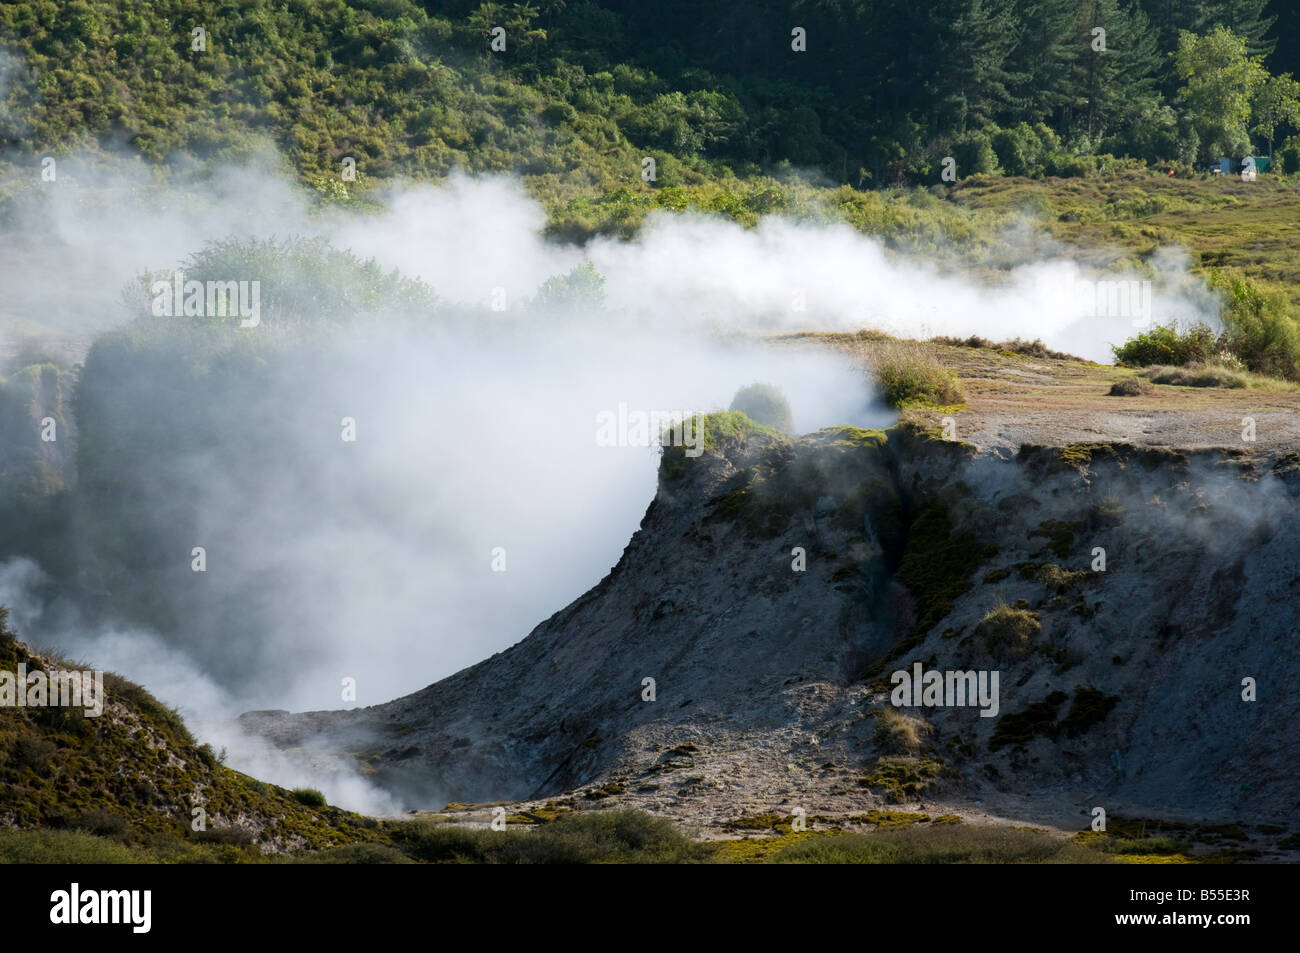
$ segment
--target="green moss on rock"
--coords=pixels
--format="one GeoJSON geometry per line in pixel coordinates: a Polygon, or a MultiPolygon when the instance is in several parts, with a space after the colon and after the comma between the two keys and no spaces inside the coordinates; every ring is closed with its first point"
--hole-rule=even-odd
{"type": "Polygon", "coordinates": [[[908,528],[906,547],[897,574],[898,578],[911,592],[917,603],[916,631],[924,633],[929,631],[951,611],[957,599],[972,587],[971,577],[981,564],[996,555],[997,548],[981,541],[971,530],[955,531],[948,507],[937,500],[922,508],[908,528]]]}

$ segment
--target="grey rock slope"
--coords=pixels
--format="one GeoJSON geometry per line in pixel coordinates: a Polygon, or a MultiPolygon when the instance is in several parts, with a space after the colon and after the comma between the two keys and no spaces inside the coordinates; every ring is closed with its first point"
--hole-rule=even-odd
{"type": "Polygon", "coordinates": [[[666,449],[656,496],[618,564],[602,582],[511,648],[414,694],[383,705],[346,712],[248,713],[242,723],[283,748],[352,756],[373,780],[420,809],[451,801],[521,801],[575,793],[661,811],[704,825],[767,810],[849,813],[895,803],[981,808],[1045,823],[1073,824],[1094,806],[1133,815],[1286,822],[1300,816],[1296,637],[1298,457],[1251,458],[1232,450],[1177,452],[1108,445],[982,451],[898,427],[886,434],[838,428],[790,441],[724,415],[710,419],[711,449],[696,460],[666,449]],[[982,717],[976,706],[894,708],[890,674],[920,662],[925,669],[998,671],[998,716],[982,717]],[[1242,699],[1246,678],[1255,679],[1255,702],[1242,699]]]}

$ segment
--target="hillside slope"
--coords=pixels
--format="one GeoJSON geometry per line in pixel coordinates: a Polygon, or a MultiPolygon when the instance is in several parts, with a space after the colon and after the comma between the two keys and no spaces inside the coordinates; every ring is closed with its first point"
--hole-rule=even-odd
{"type": "MultiPolygon", "coordinates": [[[[176,714],[140,687],[111,673],[103,673],[102,713],[88,715],[83,707],[16,706],[11,698],[0,711],[0,829],[82,831],[100,835],[120,853],[123,845],[148,852],[152,859],[200,861],[249,859],[263,855],[324,848],[379,839],[376,821],[326,806],[310,807],[286,790],[227,769],[209,746],[198,744],[176,714]]],[[[49,657],[19,642],[5,626],[6,611],[0,608],[0,673],[25,674],[86,670],[87,666],[49,657]]],[[[130,852],[107,860],[133,859],[130,852]]]]}
{"type": "MultiPolygon", "coordinates": [[[[242,721],[284,747],[348,751],[380,783],[425,810],[442,801],[521,801],[568,795],[662,812],[708,833],[746,816],[805,809],[810,816],[843,818],[892,805],[971,812],[1079,829],[1098,805],[1115,815],[1288,826],[1300,818],[1300,772],[1292,756],[1298,700],[1287,688],[1298,675],[1293,597],[1300,566],[1293,544],[1300,465],[1296,454],[1226,448],[1182,451],[1101,442],[1054,449],[1025,445],[1017,452],[933,439],[911,424],[880,434],[840,428],[789,441],[743,426],[694,461],[666,452],[656,497],[619,563],[601,583],[507,651],[403,699],[350,712],[250,713],[242,721]],[[890,674],[918,663],[928,669],[998,671],[1000,690],[996,717],[971,707],[893,708],[890,674]],[[806,573],[792,569],[796,546],[807,550],[806,573]],[[642,700],[644,678],[655,678],[655,701],[642,700]],[[1243,700],[1245,678],[1255,679],[1257,701],[1243,700]]],[[[719,433],[735,422],[714,417],[719,433]]]]}

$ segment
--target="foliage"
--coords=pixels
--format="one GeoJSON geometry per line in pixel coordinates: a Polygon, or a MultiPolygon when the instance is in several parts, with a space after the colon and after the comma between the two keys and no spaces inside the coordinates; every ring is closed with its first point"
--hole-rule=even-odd
{"type": "Polygon", "coordinates": [[[762,383],[755,383],[738,389],[730,405],[729,411],[738,411],[745,414],[752,420],[761,425],[772,428],[783,433],[792,433],[794,428],[792,412],[788,402],[780,389],[774,385],[762,383]]]}
{"type": "MultiPolygon", "coordinates": [[[[154,164],[180,163],[182,154],[223,163],[277,149],[324,201],[355,201],[392,176],[438,177],[460,168],[472,172],[517,171],[545,190],[577,182],[598,183],[602,192],[640,188],[641,159],[655,156],[661,173],[652,188],[687,186],[789,166],[817,169],[836,183],[890,185],[909,179],[936,182],[939,158],[954,154],[962,176],[993,171],[994,152],[985,128],[1001,129],[997,154],[1015,167],[1051,169],[1024,151],[1023,127],[1049,129],[1067,159],[1108,137],[1166,161],[1154,143],[1123,139],[1165,105],[1185,108],[1205,130],[1240,127],[1237,63],[1261,63],[1276,43],[1261,0],[1038,2],[939,0],[928,5],[805,0],[744,10],[716,1],[666,8],[620,0],[536,5],[395,0],[363,5],[334,0],[220,2],[165,0],[143,6],[76,0],[64,11],[42,2],[0,6],[0,144],[16,163],[83,149],[106,152],[123,145],[154,164]],[[807,29],[808,53],[791,49],[790,21],[807,29]],[[506,50],[492,51],[489,36],[498,25],[508,33],[506,50]],[[1106,51],[1092,48],[1097,22],[1106,23],[1106,51]],[[206,31],[203,49],[196,49],[190,29],[200,23],[206,31]],[[356,179],[343,180],[343,159],[356,162],[356,179]],[[1184,51],[1181,35],[1198,39],[1184,51]]],[[[1055,174],[1086,168],[1057,157],[1055,174]]]]}
{"type": "Polygon", "coordinates": [[[590,262],[584,262],[566,274],[552,276],[543,284],[533,302],[533,306],[543,311],[580,311],[589,312],[598,311],[604,304],[604,278],[590,262]]]}
{"type": "Polygon", "coordinates": [[[1238,157],[1249,153],[1251,147],[1245,128],[1251,114],[1251,103],[1268,79],[1260,58],[1249,56],[1244,38],[1234,35],[1231,30],[1220,26],[1201,37],[1184,31],[1180,34],[1178,48],[1174,57],[1175,69],[1183,84],[1179,95],[1195,115],[1200,139],[1200,158],[1208,163],[1223,155],[1238,157]]]}
{"type": "Polygon", "coordinates": [[[860,353],[867,364],[884,401],[891,407],[900,408],[916,405],[952,405],[960,403],[963,397],[956,374],[944,367],[934,355],[932,350],[914,342],[902,341],[889,341],[882,343],[862,346],[860,353]]]}
{"type": "Polygon", "coordinates": [[[1127,366],[1176,365],[1205,361],[1216,353],[1216,337],[1212,328],[1204,324],[1195,324],[1183,329],[1172,323],[1167,325],[1156,325],[1149,330],[1141,332],[1123,344],[1111,347],[1117,363],[1127,366]]]}
{"type": "Polygon", "coordinates": [[[1037,614],[1030,609],[1002,604],[996,607],[985,615],[977,625],[974,634],[975,639],[983,644],[985,650],[998,661],[1023,659],[1030,653],[1032,639],[1041,631],[1041,622],[1037,614]]]}
{"type": "Polygon", "coordinates": [[[427,821],[411,821],[392,826],[392,842],[411,859],[434,863],[566,863],[570,864],[604,862],[675,863],[704,860],[709,848],[689,841],[671,822],[636,810],[569,812],[535,830],[502,832],[427,821]]]}
{"type": "Polygon", "coordinates": [[[1235,273],[1216,272],[1211,275],[1209,283],[1223,298],[1222,320],[1224,325],[1223,350],[1228,351],[1250,370],[1262,374],[1294,380],[1300,379],[1300,333],[1295,316],[1285,295],[1235,273]]]}
{"type": "Polygon", "coordinates": [[[875,739],[893,754],[916,755],[927,745],[933,734],[933,727],[930,723],[898,711],[892,707],[878,709],[875,713],[875,739]]]}
{"type": "Polygon", "coordinates": [[[895,864],[978,863],[1105,863],[1103,856],[1042,831],[1002,826],[945,825],[941,826],[910,825],[866,834],[839,834],[806,839],[786,847],[769,859],[771,863],[895,864]]]}
{"type": "Polygon", "coordinates": [[[319,790],[311,788],[294,788],[291,793],[295,799],[300,803],[310,807],[325,807],[327,802],[325,797],[319,790]]]}

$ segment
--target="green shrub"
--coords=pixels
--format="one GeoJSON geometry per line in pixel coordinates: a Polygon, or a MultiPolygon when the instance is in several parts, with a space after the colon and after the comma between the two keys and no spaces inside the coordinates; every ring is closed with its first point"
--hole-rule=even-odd
{"type": "Polygon", "coordinates": [[[292,793],[293,797],[304,806],[321,808],[326,806],[327,802],[325,797],[319,790],[311,788],[293,788],[292,793]]]}
{"type": "Polygon", "coordinates": [[[73,826],[77,829],[102,837],[119,838],[126,834],[128,827],[126,819],[109,811],[100,809],[91,809],[81,813],[77,818],[73,826]]]}
{"type": "Polygon", "coordinates": [[[773,385],[762,383],[755,383],[737,390],[728,411],[738,411],[746,414],[751,420],[761,425],[771,427],[784,433],[792,433],[794,428],[790,405],[781,390],[773,385]]]}
{"type": "Polygon", "coordinates": [[[938,759],[906,756],[888,756],[878,758],[871,773],[858,779],[858,785],[870,789],[879,789],[890,801],[899,802],[918,797],[935,786],[945,771],[944,763],[938,759]]]}
{"type": "Polygon", "coordinates": [[[1176,365],[1204,362],[1218,353],[1217,341],[1213,329],[1201,322],[1180,330],[1176,323],[1166,325],[1156,325],[1149,330],[1140,333],[1123,344],[1111,347],[1117,363],[1125,366],[1176,365]]]}
{"type": "Polygon", "coordinates": [[[1300,137],[1294,136],[1286,141],[1279,150],[1279,154],[1282,170],[1285,174],[1292,174],[1300,172],[1300,137]]]}
{"type": "Polygon", "coordinates": [[[147,862],[149,858],[111,840],[82,831],[26,830],[0,830],[0,864],[129,864],[147,862]]]}
{"type": "Polygon", "coordinates": [[[1183,367],[1172,367],[1158,366],[1147,368],[1143,373],[1152,383],[1179,386],[1204,387],[1244,388],[1248,386],[1246,378],[1230,369],[1214,364],[1202,364],[1183,367]]]}
{"type": "Polygon", "coordinates": [[[996,155],[998,163],[1007,175],[1041,177],[1047,169],[1049,157],[1060,150],[1060,140],[1051,130],[1041,123],[1034,127],[1022,122],[1013,127],[986,130],[990,135],[990,143],[996,155]]]}
{"type": "Polygon", "coordinates": [[[950,150],[956,163],[956,175],[961,178],[976,174],[992,174],[998,172],[998,157],[988,136],[981,132],[971,132],[954,139],[950,150]]]}
{"type": "Polygon", "coordinates": [[[963,396],[956,374],[943,366],[930,349],[919,343],[907,341],[888,341],[877,344],[862,344],[860,352],[877,384],[883,400],[892,407],[903,408],[914,405],[951,405],[961,403],[963,396]]]}
{"type": "Polygon", "coordinates": [[[1037,614],[1026,608],[1009,606],[1002,603],[984,616],[975,628],[974,637],[983,642],[988,652],[996,659],[1021,659],[1029,654],[1032,639],[1041,629],[1041,623],[1037,614]]]}
{"type": "Polygon", "coordinates": [[[603,308],[605,279],[589,261],[572,269],[565,275],[554,275],[543,284],[533,302],[533,306],[544,311],[563,312],[575,310],[589,312],[597,311],[603,308]]]}
{"type": "Polygon", "coordinates": [[[1209,286],[1221,293],[1224,303],[1222,317],[1225,328],[1223,346],[1254,372],[1293,380],[1300,379],[1300,335],[1287,298],[1282,292],[1265,290],[1251,280],[1239,275],[1216,272],[1211,275],[1209,286]]]}
{"type": "Polygon", "coordinates": [[[454,824],[423,821],[404,822],[393,827],[393,841],[404,853],[417,860],[438,863],[560,863],[631,862],[668,863],[701,861],[709,850],[690,841],[669,821],[638,811],[621,810],[565,813],[550,823],[526,831],[471,829],[454,824]]]}
{"type": "Polygon", "coordinates": [[[1108,392],[1108,396],[1137,396],[1150,393],[1154,390],[1150,382],[1137,377],[1128,377],[1114,383],[1108,392]]]}
{"type": "Polygon", "coordinates": [[[50,762],[58,750],[57,745],[41,735],[29,734],[18,737],[14,743],[11,756],[14,763],[20,766],[29,768],[39,776],[45,777],[50,772],[50,762]]]}
{"type": "Polygon", "coordinates": [[[810,838],[779,851],[770,860],[774,863],[902,864],[1001,863],[1104,863],[1108,860],[1094,852],[1043,832],[1003,826],[946,824],[941,826],[914,825],[861,834],[843,834],[810,838]]]}
{"type": "Polygon", "coordinates": [[[891,706],[875,711],[875,739],[893,754],[915,755],[926,745],[933,734],[933,726],[928,722],[913,716],[903,714],[891,706]]]}
{"type": "Polygon", "coordinates": [[[327,850],[288,857],[282,862],[298,864],[411,864],[415,862],[405,854],[396,848],[381,844],[354,844],[327,850]]]}

